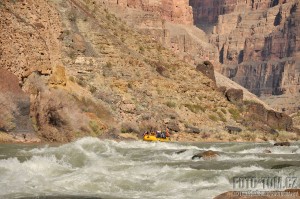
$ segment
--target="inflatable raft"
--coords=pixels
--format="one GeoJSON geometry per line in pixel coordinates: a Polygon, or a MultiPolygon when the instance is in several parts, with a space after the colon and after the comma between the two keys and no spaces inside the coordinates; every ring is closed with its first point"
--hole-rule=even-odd
{"type": "Polygon", "coordinates": [[[170,137],[162,138],[158,138],[154,135],[145,135],[143,139],[145,141],[156,141],[167,142],[171,141],[170,137]]]}

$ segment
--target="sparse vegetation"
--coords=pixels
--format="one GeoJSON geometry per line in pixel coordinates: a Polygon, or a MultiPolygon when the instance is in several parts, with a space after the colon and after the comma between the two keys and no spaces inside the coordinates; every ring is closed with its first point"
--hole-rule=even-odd
{"type": "Polygon", "coordinates": [[[227,114],[227,112],[225,108],[221,108],[221,110],[223,114],[227,114]]]}
{"type": "Polygon", "coordinates": [[[244,131],[240,133],[239,134],[242,139],[242,140],[251,141],[255,141],[257,137],[256,132],[244,131]]]}
{"type": "Polygon", "coordinates": [[[240,117],[240,113],[237,109],[231,108],[228,110],[234,120],[238,120],[240,117]]]}
{"type": "Polygon", "coordinates": [[[199,111],[205,112],[205,108],[200,105],[196,104],[184,104],[184,106],[188,108],[188,109],[194,113],[199,113],[199,111]]]}
{"type": "Polygon", "coordinates": [[[218,114],[219,118],[222,122],[227,122],[227,121],[223,113],[218,111],[219,112],[215,112],[218,114]]]}
{"type": "Polygon", "coordinates": [[[218,121],[218,117],[216,115],[212,114],[210,114],[209,117],[210,120],[217,122],[218,121]]]}
{"type": "Polygon", "coordinates": [[[75,78],[72,76],[70,76],[69,79],[70,81],[75,82],[75,78]]]}
{"type": "Polygon", "coordinates": [[[68,15],[68,19],[72,22],[75,22],[77,17],[76,11],[75,10],[71,10],[68,15]]]}
{"type": "Polygon", "coordinates": [[[11,142],[13,142],[13,137],[10,135],[6,133],[0,131],[0,143],[11,142]]]}
{"type": "Polygon", "coordinates": [[[79,77],[77,80],[78,85],[83,86],[81,87],[86,87],[87,85],[87,84],[83,77],[79,77]]]}
{"type": "Polygon", "coordinates": [[[104,66],[106,68],[111,69],[112,67],[112,63],[108,61],[104,66]]]}
{"type": "Polygon", "coordinates": [[[145,52],[145,48],[142,46],[139,47],[139,52],[143,54],[145,52]]]}
{"type": "Polygon", "coordinates": [[[89,90],[93,95],[97,90],[97,88],[95,86],[91,85],[89,86],[89,90]]]}
{"type": "Polygon", "coordinates": [[[165,103],[169,108],[175,108],[176,107],[176,103],[171,101],[169,101],[165,103]]]}

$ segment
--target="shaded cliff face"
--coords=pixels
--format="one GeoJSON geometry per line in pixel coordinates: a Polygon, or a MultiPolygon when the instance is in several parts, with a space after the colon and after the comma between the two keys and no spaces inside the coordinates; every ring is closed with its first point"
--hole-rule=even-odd
{"type": "MultiPolygon", "coordinates": [[[[267,0],[261,1],[204,1],[190,0],[193,7],[195,21],[200,24],[203,19],[210,23],[202,23],[203,26],[210,27],[210,43],[217,46],[219,54],[219,61],[222,65],[221,72],[249,90],[259,96],[282,95],[282,94],[295,95],[299,94],[300,75],[299,71],[300,65],[299,61],[300,43],[300,14],[299,1],[286,1],[282,0],[274,1],[267,0]]],[[[295,104],[293,108],[288,106],[290,111],[296,109],[300,104],[295,104]]],[[[277,104],[272,104],[274,108],[277,104]]]]}

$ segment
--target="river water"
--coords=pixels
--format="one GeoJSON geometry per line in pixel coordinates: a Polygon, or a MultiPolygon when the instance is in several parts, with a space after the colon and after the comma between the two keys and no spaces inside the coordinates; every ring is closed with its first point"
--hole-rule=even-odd
{"type": "MultiPolygon", "coordinates": [[[[170,143],[134,141],[124,141],[120,142],[105,140],[105,141],[94,138],[84,138],[75,142],[56,146],[0,144],[0,198],[129,198],[150,198],[175,199],[186,198],[209,199],[227,191],[246,188],[244,187],[233,188],[233,177],[250,177],[258,178],[276,176],[284,179],[288,177],[300,178],[300,143],[295,143],[288,147],[274,147],[272,143],[170,143]],[[220,153],[219,157],[211,160],[191,159],[194,154],[207,150],[214,150],[220,153]],[[270,169],[276,165],[286,165],[279,169],[270,169]],[[263,153],[265,149],[269,149],[272,153],[268,154],[263,153]],[[187,150],[181,153],[177,154],[179,150],[187,150]]],[[[300,179],[296,182],[299,184],[300,179]]]]}

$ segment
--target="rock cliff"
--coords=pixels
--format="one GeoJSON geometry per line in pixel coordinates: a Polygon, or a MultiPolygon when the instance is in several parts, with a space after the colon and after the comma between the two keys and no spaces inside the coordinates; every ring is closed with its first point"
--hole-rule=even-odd
{"type": "Polygon", "coordinates": [[[211,60],[217,67],[219,63],[214,61],[218,58],[217,48],[209,43],[206,34],[201,30],[193,26],[193,17],[192,8],[187,0],[179,0],[175,1],[169,0],[157,0],[155,1],[102,1],[101,3],[105,4],[108,9],[124,20],[135,29],[154,38],[155,40],[159,41],[166,47],[170,49],[178,55],[178,56],[191,64],[197,64],[202,62],[205,60],[211,60]]]}
{"type": "Polygon", "coordinates": [[[169,21],[182,24],[187,24],[192,25],[193,23],[193,16],[192,7],[189,6],[189,4],[188,0],[102,0],[103,3],[107,5],[107,7],[109,7],[115,4],[116,5],[120,6],[122,8],[133,8],[137,9],[154,13],[158,13],[161,17],[161,18],[166,20],[169,21]]]}
{"type": "MultiPolygon", "coordinates": [[[[300,52],[300,9],[298,0],[292,1],[279,0],[277,1],[266,0],[262,1],[231,1],[227,0],[221,1],[214,1],[194,0],[190,2],[193,7],[194,15],[196,23],[200,23],[200,27],[208,27],[207,31],[210,36],[210,43],[217,46],[219,54],[219,61],[222,65],[221,72],[236,82],[248,89],[253,93],[262,97],[285,94],[292,97],[299,94],[300,86],[300,75],[299,71],[300,67],[299,56],[300,52]],[[203,20],[209,23],[202,22],[203,20]]],[[[285,109],[289,113],[293,112],[298,108],[300,104],[297,103],[292,106],[287,105],[285,109]]],[[[276,108],[280,108],[278,104],[269,104],[276,108]]]]}

